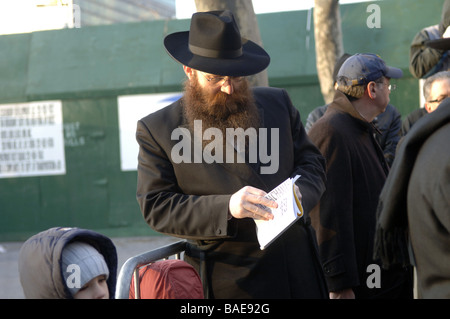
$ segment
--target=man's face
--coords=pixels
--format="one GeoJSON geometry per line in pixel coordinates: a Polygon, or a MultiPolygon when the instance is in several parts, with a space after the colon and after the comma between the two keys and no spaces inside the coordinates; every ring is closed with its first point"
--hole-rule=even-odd
{"type": "Polygon", "coordinates": [[[220,91],[231,96],[234,92],[235,88],[239,89],[241,88],[241,84],[245,79],[245,77],[239,76],[241,77],[220,76],[207,73],[199,71],[195,71],[195,75],[198,81],[203,87],[216,92],[220,91]]]}
{"type": "Polygon", "coordinates": [[[203,128],[215,127],[220,129],[224,132],[226,128],[243,128],[244,130],[250,127],[259,128],[259,118],[258,113],[248,82],[245,78],[237,78],[221,77],[194,70],[185,84],[185,114],[190,124],[195,120],[202,120],[203,128]]]}
{"type": "Polygon", "coordinates": [[[379,106],[379,110],[380,114],[384,112],[386,108],[390,101],[390,95],[391,89],[390,78],[384,77],[383,77],[381,81],[376,83],[377,85],[377,105],[379,106]]]}
{"type": "Polygon", "coordinates": [[[430,88],[430,92],[428,100],[425,104],[425,107],[428,113],[430,113],[434,111],[444,99],[450,96],[450,79],[438,79],[440,80],[435,80],[432,84],[430,88]]]}

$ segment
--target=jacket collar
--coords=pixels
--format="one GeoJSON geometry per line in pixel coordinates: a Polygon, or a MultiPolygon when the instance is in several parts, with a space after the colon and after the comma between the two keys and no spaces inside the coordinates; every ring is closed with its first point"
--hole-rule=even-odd
{"type": "Polygon", "coordinates": [[[356,109],[350,101],[345,94],[338,90],[336,90],[333,101],[330,105],[330,108],[337,110],[337,111],[345,113],[356,119],[361,125],[370,130],[373,130],[379,134],[382,134],[379,130],[372,122],[368,122],[356,109]]]}

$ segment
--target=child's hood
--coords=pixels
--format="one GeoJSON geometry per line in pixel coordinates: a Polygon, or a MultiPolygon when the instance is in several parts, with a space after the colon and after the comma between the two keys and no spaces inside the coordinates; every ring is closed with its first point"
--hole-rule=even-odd
{"type": "Polygon", "coordinates": [[[41,232],[28,239],[22,246],[19,253],[19,260],[18,264],[21,284],[26,298],[37,299],[65,299],[72,298],[69,291],[64,283],[63,270],[61,266],[61,257],[64,247],[69,243],[73,241],[83,241],[96,247],[104,257],[109,269],[110,273],[109,277],[107,281],[109,290],[110,298],[114,298],[116,282],[117,268],[117,254],[115,246],[109,238],[91,230],[76,228],[55,227],[41,232]]]}

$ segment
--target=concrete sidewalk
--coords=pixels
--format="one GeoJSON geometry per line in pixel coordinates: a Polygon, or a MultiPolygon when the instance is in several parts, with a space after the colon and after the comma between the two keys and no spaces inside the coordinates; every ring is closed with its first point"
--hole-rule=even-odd
{"type": "MultiPolygon", "coordinates": [[[[4,242],[0,244],[0,299],[23,299],[24,295],[22,289],[19,278],[18,269],[18,254],[23,242],[4,242]]],[[[150,236],[148,237],[137,237],[115,238],[111,238],[116,247],[118,255],[118,272],[125,261],[129,258],[150,250],[161,247],[180,240],[179,238],[164,236],[150,236]]]]}

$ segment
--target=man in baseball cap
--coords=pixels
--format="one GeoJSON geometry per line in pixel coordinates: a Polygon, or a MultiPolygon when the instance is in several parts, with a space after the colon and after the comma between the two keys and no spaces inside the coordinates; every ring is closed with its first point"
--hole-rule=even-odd
{"type": "Polygon", "coordinates": [[[399,78],[403,75],[400,69],[388,66],[378,55],[369,54],[356,54],[348,58],[340,68],[337,78],[337,89],[333,100],[326,112],[311,128],[308,134],[313,142],[318,146],[327,161],[327,175],[326,190],[318,205],[311,211],[312,221],[318,238],[320,255],[325,272],[330,298],[383,299],[412,298],[412,269],[399,267],[387,270],[380,268],[380,286],[375,289],[366,284],[372,273],[367,271],[369,265],[377,265],[378,261],[372,259],[374,243],[374,233],[378,200],[388,172],[388,165],[382,151],[374,136],[380,132],[371,123],[376,116],[384,112],[389,102],[389,96],[394,87],[390,82],[390,78],[399,78]]]}
{"type": "Polygon", "coordinates": [[[387,66],[385,62],[377,55],[369,53],[363,54],[357,53],[346,60],[341,67],[337,76],[337,90],[343,93],[350,101],[354,108],[367,122],[371,122],[376,116],[384,112],[390,100],[389,97],[391,91],[395,90],[396,86],[390,84],[390,78],[401,78],[403,74],[402,70],[394,67],[387,66]]]}

